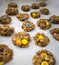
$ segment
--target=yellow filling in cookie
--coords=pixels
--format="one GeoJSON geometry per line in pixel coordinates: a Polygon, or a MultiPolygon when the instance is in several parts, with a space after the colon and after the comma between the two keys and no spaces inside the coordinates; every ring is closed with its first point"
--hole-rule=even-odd
{"type": "Polygon", "coordinates": [[[3,65],[4,63],[5,62],[0,62],[0,65],[3,65]]]}
{"type": "Polygon", "coordinates": [[[45,53],[41,53],[41,55],[43,58],[47,58],[49,56],[45,53]]]}
{"type": "Polygon", "coordinates": [[[46,20],[46,26],[49,26],[49,21],[46,20]]]}
{"type": "Polygon", "coordinates": [[[44,61],[40,64],[43,65],[49,65],[48,62],[44,61]]]}
{"type": "Polygon", "coordinates": [[[24,39],[22,39],[22,44],[26,45],[27,43],[28,45],[28,40],[24,39]]]}
{"type": "Polygon", "coordinates": [[[32,16],[36,16],[36,13],[32,13],[32,16]]]}
{"type": "Polygon", "coordinates": [[[39,35],[39,39],[41,40],[45,38],[44,37],[43,35],[39,35]]]}

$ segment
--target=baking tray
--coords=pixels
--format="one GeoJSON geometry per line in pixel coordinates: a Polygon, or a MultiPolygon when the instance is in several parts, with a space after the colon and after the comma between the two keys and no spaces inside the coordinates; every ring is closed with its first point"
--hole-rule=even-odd
{"type": "MultiPolygon", "coordinates": [[[[13,48],[14,53],[13,58],[13,60],[6,64],[4,65],[34,65],[32,63],[32,59],[34,55],[35,55],[37,51],[42,49],[46,49],[52,52],[56,60],[56,65],[59,65],[59,41],[56,41],[52,36],[50,33],[50,30],[55,27],[59,27],[59,25],[56,25],[52,24],[51,28],[47,30],[43,30],[38,27],[37,26],[37,21],[38,19],[36,19],[31,18],[31,15],[29,19],[31,21],[36,25],[35,30],[34,30],[28,33],[32,36],[30,37],[32,37],[38,32],[42,32],[50,38],[50,42],[46,47],[42,47],[36,46],[34,41],[33,38],[32,39],[30,43],[28,48],[20,48],[16,46],[15,47],[12,43],[12,36],[8,37],[0,36],[0,44],[7,44],[12,50],[13,48]]],[[[50,15],[44,16],[46,15],[41,15],[41,17],[39,19],[41,18],[48,18],[52,15],[59,15],[59,0],[52,0],[54,1],[50,0],[43,0],[47,2],[47,6],[45,7],[49,8],[50,12],[50,15]]],[[[21,28],[23,22],[21,22],[14,16],[10,16],[12,17],[12,21],[9,25],[14,27],[15,28],[15,32],[20,32],[24,30],[21,28]]],[[[8,3],[12,1],[10,0],[0,0],[0,16],[6,14],[5,11],[7,8],[8,3]]],[[[17,3],[18,3],[19,8],[18,6],[19,12],[24,12],[21,10],[21,6],[24,4],[28,4],[31,5],[33,3],[37,1],[35,0],[12,0],[15,1],[17,3]]],[[[30,12],[27,12],[27,13],[31,14],[29,13],[33,11],[37,11],[32,9],[31,8],[30,12]]],[[[38,1],[40,2],[42,0],[38,1]]],[[[39,10],[40,9],[36,10],[39,11],[39,10]]]]}

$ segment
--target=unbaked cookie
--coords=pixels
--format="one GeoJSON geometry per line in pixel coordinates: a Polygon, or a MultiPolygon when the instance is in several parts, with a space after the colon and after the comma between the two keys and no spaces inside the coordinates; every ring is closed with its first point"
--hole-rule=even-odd
{"type": "Polygon", "coordinates": [[[51,27],[51,23],[47,20],[49,19],[40,19],[37,23],[38,26],[42,29],[49,29],[51,27]]]}
{"type": "Polygon", "coordinates": [[[54,15],[50,17],[49,20],[50,22],[55,24],[59,24],[59,16],[54,15]]]}
{"type": "Polygon", "coordinates": [[[31,41],[31,38],[29,34],[25,32],[17,32],[19,33],[15,33],[12,39],[13,44],[20,47],[25,48],[29,46],[29,42],[31,41]]]}
{"type": "Polygon", "coordinates": [[[13,15],[17,15],[18,13],[18,8],[10,7],[9,6],[7,10],[6,8],[6,14],[13,16],[13,15]]]}
{"type": "Polygon", "coordinates": [[[22,25],[22,27],[24,30],[24,31],[28,32],[32,31],[35,27],[35,26],[31,21],[25,20],[22,25]]]}
{"type": "Polygon", "coordinates": [[[55,65],[56,63],[56,61],[53,55],[50,51],[46,50],[41,50],[37,52],[35,56],[34,56],[32,61],[34,65],[55,65]]]}
{"type": "Polygon", "coordinates": [[[18,7],[18,5],[14,2],[10,2],[8,5],[8,7],[18,7]]]}
{"type": "Polygon", "coordinates": [[[50,31],[52,35],[56,40],[58,40],[59,42],[59,28],[54,28],[50,31]]]}
{"type": "Polygon", "coordinates": [[[29,14],[25,13],[19,13],[19,15],[18,13],[16,17],[21,21],[24,21],[28,19],[29,18],[29,14]]]}
{"type": "Polygon", "coordinates": [[[0,65],[3,65],[8,62],[12,60],[13,56],[13,52],[12,49],[10,49],[7,45],[3,44],[0,44],[0,65]]]}
{"type": "Polygon", "coordinates": [[[40,9],[40,13],[45,15],[49,15],[50,11],[49,13],[49,9],[45,8],[41,8],[43,9],[40,9]]]}
{"type": "Polygon", "coordinates": [[[46,46],[49,42],[49,38],[45,35],[42,33],[38,33],[33,37],[36,43],[35,44],[42,47],[46,46]]]}
{"type": "Polygon", "coordinates": [[[26,12],[28,12],[30,10],[30,6],[28,5],[22,5],[21,9],[26,12]]]}
{"type": "Polygon", "coordinates": [[[40,12],[34,11],[35,12],[31,12],[31,16],[34,18],[39,18],[40,16],[40,12]]]}
{"type": "Polygon", "coordinates": [[[8,15],[4,15],[0,17],[0,23],[3,24],[9,24],[11,21],[11,17],[8,16],[8,15]]]}
{"type": "Polygon", "coordinates": [[[0,26],[0,35],[5,36],[11,36],[14,31],[14,28],[7,25],[2,25],[4,26],[0,26]]]}
{"type": "Polygon", "coordinates": [[[39,4],[37,3],[33,3],[31,6],[32,9],[39,9],[39,4]]]}
{"type": "Polygon", "coordinates": [[[40,1],[39,6],[44,7],[47,5],[45,2],[41,2],[40,1]]]}

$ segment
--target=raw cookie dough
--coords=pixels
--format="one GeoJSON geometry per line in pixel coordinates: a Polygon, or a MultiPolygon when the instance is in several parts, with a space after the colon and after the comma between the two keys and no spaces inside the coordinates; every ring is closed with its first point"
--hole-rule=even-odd
{"type": "Polygon", "coordinates": [[[51,23],[47,20],[49,19],[40,19],[37,23],[38,26],[42,29],[49,29],[51,27],[51,23]]]}
{"type": "Polygon", "coordinates": [[[56,63],[56,61],[53,55],[50,51],[46,50],[41,50],[37,52],[35,56],[34,56],[32,61],[34,65],[55,65],[56,63]]]}
{"type": "Polygon", "coordinates": [[[31,38],[29,34],[25,32],[17,32],[19,33],[15,33],[12,39],[13,44],[20,47],[25,48],[29,46],[29,42],[31,41],[31,38]]]}
{"type": "Polygon", "coordinates": [[[31,6],[32,9],[39,9],[39,4],[37,3],[33,3],[31,6]]]}
{"type": "Polygon", "coordinates": [[[39,46],[44,47],[49,43],[49,38],[45,35],[42,33],[38,33],[33,37],[36,43],[35,44],[39,46]]]}
{"type": "Polygon", "coordinates": [[[10,49],[7,45],[3,44],[0,44],[0,65],[3,65],[8,62],[12,60],[13,56],[13,52],[12,49],[10,49]]]}
{"type": "Polygon", "coordinates": [[[40,1],[39,6],[44,7],[46,6],[46,3],[45,2],[41,2],[40,1]]]}
{"type": "Polygon", "coordinates": [[[52,16],[51,16],[49,20],[50,22],[55,24],[59,24],[59,16],[54,15],[52,16]]]}
{"type": "Polygon", "coordinates": [[[40,12],[34,11],[35,12],[31,12],[31,16],[34,18],[39,18],[40,16],[40,12]]]}
{"type": "Polygon", "coordinates": [[[28,32],[32,31],[35,27],[35,26],[31,21],[25,20],[22,25],[22,27],[24,30],[24,31],[28,32]]]}
{"type": "Polygon", "coordinates": [[[21,21],[24,21],[28,19],[29,18],[29,14],[25,13],[18,13],[16,17],[21,21]]]}
{"type": "Polygon", "coordinates": [[[0,17],[0,23],[3,24],[9,24],[11,21],[11,17],[8,16],[8,15],[4,15],[0,17]]]}
{"type": "Polygon", "coordinates": [[[11,36],[14,31],[14,28],[7,25],[2,25],[4,26],[0,26],[0,35],[5,36],[11,36]]]}
{"type": "Polygon", "coordinates": [[[17,15],[18,13],[18,8],[10,7],[9,6],[6,10],[6,14],[13,16],[13,15],[17,15]]]}
{"type": "Polygon", "coordinates": [[[18,7],[18,5],[14,2],[10,2],[8,5],[8,7],[18,7]]]}
{"type": "Polygon", "coordinates": [[[28,5],[22,5],[21,9],[26,12],[28,12],[30,10],[30,6],[28,5]]]}
{"type": "Polygon", "coordinates": [[[58,40],[59,42],[59,28],[54,28],[50,31],[52,35],[56,40],[58,40]]]}
{"type": "Polygon", "coordinates": [[[49,13],[49,9],[45,8],[41,8],[43,9],[40,9],[40,13],[45,15],[49,15],[50,11],[49,13]]]}

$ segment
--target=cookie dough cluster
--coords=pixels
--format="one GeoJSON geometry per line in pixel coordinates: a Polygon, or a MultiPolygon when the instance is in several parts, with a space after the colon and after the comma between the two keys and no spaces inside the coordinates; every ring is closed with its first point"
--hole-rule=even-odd
{"type": "Polygon", "coordinates": [[[36,11],[32,12],[31,13],[32,18],[39,18],[40,16],[40,12],[36,11]]]}
{"type": "Polygon", "coordinates": [[[7,45],[3,44],[0,44],[0,65],[3,65],[11,60],[12,60],[13,56],[13,52],[12,49],[10,49],[7,45]]]}
{"type": "Polygon", "coordinates": [[[25,13],[18,13],[16,17],[21,21],[25,21],[25,20],[29,19],[29,14],[25,13]]]}
{"type": "Polygon", "coordinates": [[[35,30],[35,25],[30,21],[29,20],[25,20],[22,25],[23,30],[27,32],[29,32],[33,30],[34,28],[35,30]]]}
{"type": "Polygon", "coordinates": [[[49,29],[51,26],[51,24],[48,19],[40,19],[37,23],[38,27],[40,27],[42,29],[49,29]]]}
{"type": "Polygon", "coordinates": [[[30,11],[30,6],[28,5],[22,5],[21,9],[26,12],[30,11]]]}
{"type": "Polygon", "coordinates": [[[54,28],[50,31],[52,35],[56,40],[58,40],[59,42],[59,28],[54,28]]]}
{"type": "Polygon", "coordinates": [[[40,8],[40,13],[45,15],[49,15],[49,13],[50,13],[48,8],[42,8],[41,10],[40,8]]]}
{"type": "Polygon", "coordinates": [[[59,16],[54,15],[50,17],[49,20],[51,23],[55,24],[59,24],[59,16]]]}
{"type": "Polygon", "coordinates": [[[9,24],[11,21],[11,17],[7,15],[4,15],[0,17],[0,23],[3,24],[9,24]]]}
{"type": "Polygon", "coordinates": [[[13,34],[14,30],[14,28],[9,26],[10,25],[4,25],[0,26],[0,35],[5,36],[11,36],[13,34]]]}
{"type": "Polygon", "coordinates": [[[6,9],[6,14],[13,16],[11,15],[17,15],[18,13],[18,7],[16,3],[12,2],[8,4],[8,9],[6,9]]]}
{"type": "Polygon", "coordinates": [[[33,37],[35,41],[35,44],[42,47],[46,46],[49,42],[49,38],[45,35],[42,33],[38,33],[33,37]]]}
{"type": "Polygon", "coordinates": [[[13,44],[19,47],[25,48],[29,46],[29,42],[31,41],[31,38],[29,34],[25,32],[18,32],[20,33],[15,33],[12,39],[13,44]]]}
{"type": "Polygon", "coordinates": [[[46,50],[41,50],[37,52],[35,56],[34,56],[32,61],[34,65],[55,65],[56,63],[55,59],[53,55],[50,51],[46,50]]]}

